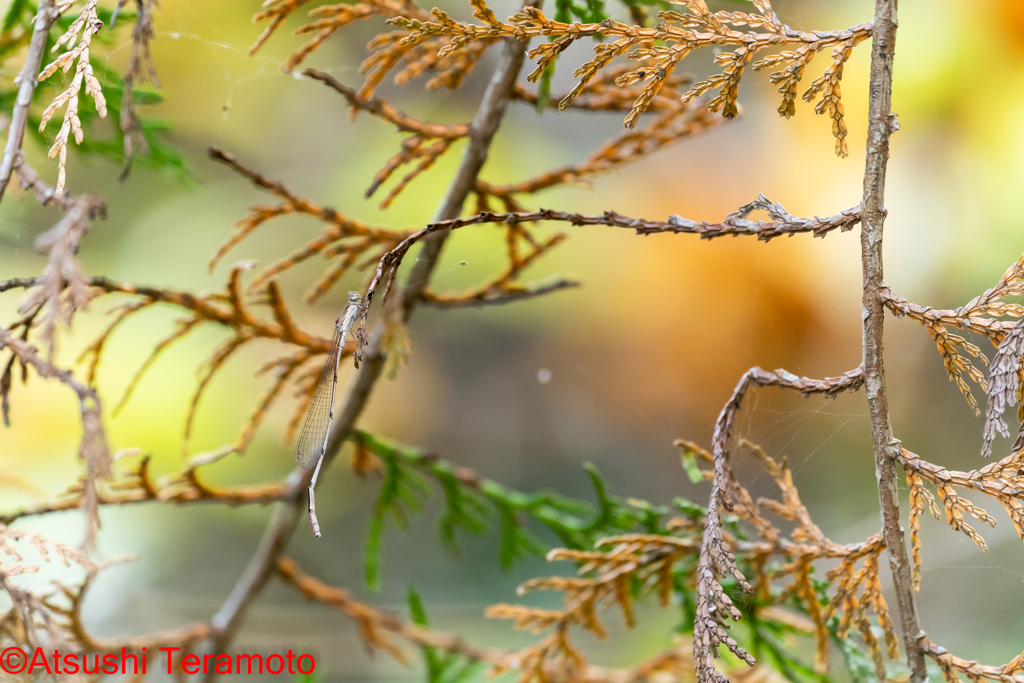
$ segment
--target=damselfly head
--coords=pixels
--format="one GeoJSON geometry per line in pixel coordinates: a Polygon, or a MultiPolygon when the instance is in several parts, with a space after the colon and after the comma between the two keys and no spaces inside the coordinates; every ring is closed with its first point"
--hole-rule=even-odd
{"type": "Polygon", "coordinates": [[[362,296],[359,292],[355,291],[350,291],[348,295],[348,300],[350,305],[362,306],[362,296]]]}

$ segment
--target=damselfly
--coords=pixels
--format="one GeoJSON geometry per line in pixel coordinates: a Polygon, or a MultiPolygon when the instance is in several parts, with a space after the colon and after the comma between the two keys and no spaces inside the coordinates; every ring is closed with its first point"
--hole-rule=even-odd
{"type": "Polygon", "coordinates": [[[330,427],[333,416],[333,407],[336,390],[338,369],[342,350],[348,334],[362,309],[362,297],[358,292],[350,291],[348,299],[348,304],[336,320],[335,329],[319,380],[315,389],[299,439],[295,459],[304,470],[316,468],[309,486],[309,510],[310,522],[316,537],[321,537],[315,514],[314,489],[328,441],[330,427]]]}

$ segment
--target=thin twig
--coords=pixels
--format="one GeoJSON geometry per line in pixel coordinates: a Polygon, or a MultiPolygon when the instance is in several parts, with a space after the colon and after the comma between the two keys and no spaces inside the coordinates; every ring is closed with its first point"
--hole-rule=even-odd
{"type": "Polygon", "coordinates": [[[55,8],[54,0],[41,0],[34,22],[33,32],[26,58],[25,65],[19,75],[19,83],[18,92],[12,112],[7,141],[0,165],[0,200],[2,200],[21,149],[28,121],[29,111],[41,66],[46,43],[51,25],[59,16],[55,8]]]}
{"type": "Polygon", "coordinates": [[[449,125],[420,121],[398,110],[379,97],[373,96],[365,98],[360,96],[359,92],[342,84],[329,74],[313,69],[307,69],[302,73],[308,77],[323,83],[341,94],[354,108],[365,111],[393,124],[399,131],[447,139],[457,139],[469,135],[469,126],[465,124],[449,125]]]}
{"type": "Polygon", "coordinates": [[[666,221],[650,220],[625,216],[611,210],[599,215],[592,215],[545,209],[533,212],[517,212],[499,213],[485,212],[461,218],[433,223],[407,238],[415,243],[424,235],[447,229],[455,229],[475,224],[490,223],[527,223],[539,221],[568,222],[575,226],[599,225],[631,229],[644,236],[661,233],[684,234],[697,234],[703,239],[713,239],[718,237],[743,235],[756,236],[759,240],[768,241],[776,237],[810,232],[816,237],[824,237],[827,233],[837,229],[844,231],[850,230],[860,222],[859,207],[829,217],[808,219],[792,217],[788,220],[752,221],[732,215],[719,223],[698,222],[675,216],[666,221]]]}
{"type": "Polygon", "coordinates": [[[14,170],[18,177],[19,182],[24,189],[32,191],[39,203],[45,206],[54,206],[64,211],[70,211],[77,203],[77,198],[66,192],[60,192],[40,179],[36,171],[25,161],[23,153],[19,151],[15,158],[14,170]]]}
{"type": "Polygon", "coordinates": [[[530,299],[560,290],[580,287],[583,283],[573,280],[560,279],[532,287],[493,289],[483,290],[472,296],[442,296],[425,290],[423,304],[443,309],[491,306],[530,299]]]}

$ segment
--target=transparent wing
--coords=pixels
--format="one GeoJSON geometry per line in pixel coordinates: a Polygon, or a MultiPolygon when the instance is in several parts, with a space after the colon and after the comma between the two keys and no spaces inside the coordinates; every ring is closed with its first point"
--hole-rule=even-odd
{"type": "Polygon", "coordinates": [[[337,369],[341,343],[340,332],[336,326],[331,342],[331,349],[328,353],[301,432],[296,453],[296,460],[304,470],[312,469],[323,454],[332,417],[332,412],[337,376],[337,369]]]}

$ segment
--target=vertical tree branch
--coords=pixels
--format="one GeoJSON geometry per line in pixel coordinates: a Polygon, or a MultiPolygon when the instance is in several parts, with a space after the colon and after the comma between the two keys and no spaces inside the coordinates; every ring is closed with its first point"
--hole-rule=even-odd
{"type": "Polygon", "coordinates": [[[24,67],[20,73],[19,87],[12,112],[7,141],[4,150],[3,156],[0,160],[0,200],[2,200],[21,149],[27,125],[29,111],[41,66],[49,29],[58,16],[54,6],[54,0],[42,0],[35,18],[33,32],[24,67]]]}
{"type": "MultiPolygon", "coordinates": [[[[295,470],[290,477],[291,497],[276,508],[258,548],[245,571],[222,607],[210,622],[216,635],[213,646],[215,652],[224,652],[240,626],[248,608],[274,570],[276,560],[287,544],[301,511],[305,491],[313,475],[312,471],[295,470]]],[[[503,115],[525,57],[525,48],[517,38],[506,38],[501,58],[470,128],[470,142],[454,180],[436,213],[435,220],[449,220],[458,216],[465,200],[475,184],[503,115]]],[[[386,349],[382,348],[383,322],[373,332],[358,373],[349,388],[343,408],[333,423],[323,459],[323,465],[329,465],[350,435],[382,373],[387,356],[386,349]]],[[[406,322],[418,304],[433,272],[448,231],[431,236],[425,243],[403,293],[400,316],[406,322]]],[[[211,681],[217,677],[211,672],[205,679],[211,681]]]]}
{"type": "Polygon", "coordinates": [[[869,91],[869,118],[866,149],[861,240],[863,279],[863,363],[871,424],[883,528],[899,608],[904,645],[907,652],[911,683],[922,683],[926,680],[925,659],[917,641],[924,636],[918,616],[904,534],[900,519],[895,463],[900,448],[893,435],[890,423],[882,357],[884,312],[879,290],[883,283],[882,239],[885,215],[884,194],[890,135],[899,128],[897,118],[891,111],[892,75],[897,23],[897,0],[876,0],[869,91]]]}
{"type": "MultiPolygon", "coordinates": [[[[459,216],[466,198],[474,188],[481,169],[486,161],[492,140],[503,117],[517,77],[525,58],[525,47],[519,40],[508,38],[505,43],[502,58],[489,84],[480,107],[470,126],[470,142],[458,171],[443,202],[436,211],[433,222],[452,220],[459,216]]],[[[435,234],[427,238],[409,277],[402,297],[403,319],[407,321],[413,309],[423,299],[423,292],[434,270],[442,248],[450,229],[435,234]]]]}

